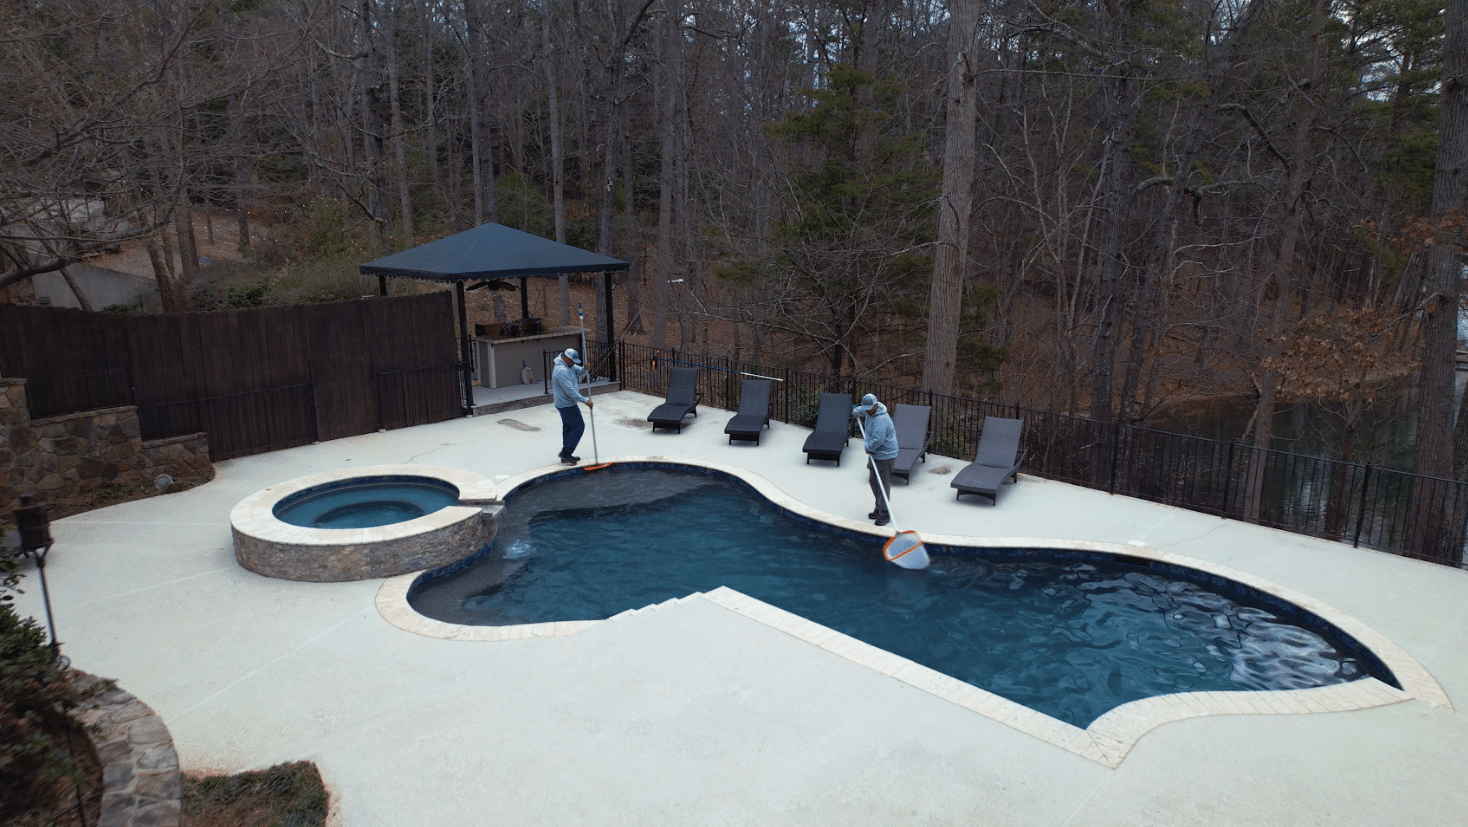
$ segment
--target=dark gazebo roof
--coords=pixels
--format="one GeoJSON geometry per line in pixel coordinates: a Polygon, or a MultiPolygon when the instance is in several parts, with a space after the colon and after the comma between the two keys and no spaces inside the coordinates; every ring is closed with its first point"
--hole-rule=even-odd
{"type": "Polygon", "coordinates": [[[624,271],[629,269],[628,262],[563,244],[496,223],[487,224],[361,265],[360,273],[371,275],[450,281],[624,271]]]}

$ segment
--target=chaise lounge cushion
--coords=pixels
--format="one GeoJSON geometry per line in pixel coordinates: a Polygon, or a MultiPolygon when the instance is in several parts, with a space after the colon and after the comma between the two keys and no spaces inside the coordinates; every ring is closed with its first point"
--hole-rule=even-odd
{"type": "Polygon", "coordinates": [[[849,440],[850,430],[851,400],[846,394],[834,393],[822,393],[815,431],[806,439],[802,449],[806,455],[806,464],[812,459],[833,460],[839,465],[841,456],[849,440]]]}
{"type": "Polygon", "coordinates": [[[957,491],[956,497],[960,498],[965,493],[987,497],[997,506],[997,490],[1006,480],[1013,477],[1017,483],[1017,470],[1023,458],[1018,451],[1023,424],[1022,420],[986,416],[976,456],[976,460],[961,471],[949,485],[957,491]]]}

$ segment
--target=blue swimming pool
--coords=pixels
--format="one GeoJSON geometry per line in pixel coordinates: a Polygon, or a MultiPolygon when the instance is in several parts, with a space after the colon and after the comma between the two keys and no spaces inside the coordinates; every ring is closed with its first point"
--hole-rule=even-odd
{"type": "Polygon", "coordinates": [[[359,477],[312,487],[283,498],[272,510],[276,518],[292,525],[310,528],[339,529],[366,528],[405,522],[458,503],[459,490],[454,485],[434,478],[407,476],[359,477]]]}
{"type": "Polygon", "coordinates": [[[773,506],[736,479],[696,472],[618,466],[594,473],[567,472],[521,488],[509,498],[495,545],[475,560],[423,577],[408,599],[418,612],[446,622],[485,625],[601,619],[629,609],[726,586],[1082,728],[1115,706],[1142,698],[1183,691],[1307,688],[1373,676],[1395,684],[1390,672],[1354,640],[1322,620],[1266,594],[1181,567],[1135,562],[1107,554],[1037,549],[929,549],[934,561],[927,571],[906,571],[883,561],[878,541],[799,518],[773,506]]]}

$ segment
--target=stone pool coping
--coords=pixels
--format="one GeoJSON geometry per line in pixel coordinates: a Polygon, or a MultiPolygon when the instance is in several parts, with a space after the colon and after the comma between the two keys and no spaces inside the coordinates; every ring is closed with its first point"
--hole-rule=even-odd
{"type": "Polygon", "coordinates": [[[243,567],[266,576],[300,581],[337,582],[385,577],[449,564],[484,546],[493,536],[483,517],[483,508],[496,502],[496,485],[485,476],[461,469],[431,465],[378,465],[313,474],[270,486],[242,499],[229,513],[236,559],[243,567]],[[291,525],[275,517],[274,508],[284,498],[313,487],[364,477],[391,477],[395,476],[425,477],[449,482],[459,490],[459,504],[410,520],[383,526],[357,529],[315,529],[291,525]]]}
{"type": "MultiPolygon", "coordinates": [[[[1422,665],[1394,642],[1352,617],[1320,601],[1263,578],[1187,556],[1161,552],[1142,545],[1056,539],[945,535],[923,532],[923,540],[939,545],[991,548],[1039,548],[1098,552],[1145,562],[1163,562],[1235,581],[1315,614],[1353,637],[1390,669],[1404,689],[1399,690],[1374,678],[1309,689],[1293,690],[1178,693],[1137,700],[1112,709],[1082,729],[725,587],[675,600],[699,597],[976,713],[1109,768],[1116,768],[1144,734],[1166,723],[1210,715],[1241,714],[1307,714],[1367,709],[1418,699],[1449,712],[1454,709],[1444,690],[1422,665]]],[[[634,609],[600,621],[571,621],[492,627],[450,624],[420,615],[408,605],[408,593],[423,572],[414,572],[385,579],[374,600],[380,616],[400,629],[432,639],[487,642],[571,635],[643,610],[634,609]]],[[[657,456],[610,457],[603,462],[667,463],[711,470],[739,478],[771,503],[803,517],[874,537],[891,537],[895,530],[836,516],[796,500],[760,476],[741,468],[713,461],[657,456]]],[[[496,503],[517,488],[542,477],[574,471],[560,466],[530,470],[497,483],[496,503]]]]}

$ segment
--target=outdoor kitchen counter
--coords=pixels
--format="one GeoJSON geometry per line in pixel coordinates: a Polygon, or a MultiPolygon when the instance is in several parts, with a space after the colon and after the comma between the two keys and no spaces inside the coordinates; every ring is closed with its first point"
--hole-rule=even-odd
{"type": "Polygon", "coordinates": [[[479,384],[483,387],[494,388],[522,384],[521,367],[528,365],[532,374],[532,383],[544,382],[553,355],[569,348],[582,349],[580,327],[557,327],[538,334],[522,336],[475,337],[475,350],[479,384]]]}

